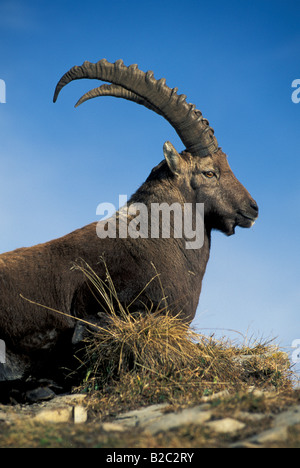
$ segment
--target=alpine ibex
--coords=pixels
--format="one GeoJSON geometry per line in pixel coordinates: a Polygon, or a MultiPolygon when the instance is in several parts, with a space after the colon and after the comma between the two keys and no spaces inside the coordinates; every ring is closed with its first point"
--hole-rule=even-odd
{"type": "MultiPolygon", "coordinates": [[[[121,302],[125,307],[133,302],[133,309],[139,310],[150,304],[155,308],[162,300],[162,286],[172,313],[180,313],[183,320],[190,322],[194,318],[200,295],[202,282],[209,256],[212,230],[217,229],[228,235],[233,235],[236,226],[251,227],[258,215],[257,204],[233,174],[208,122],[194,106],[186,102],[186,95],[177,95],[177,88],[171,89],[166,85],[165,79],[156,80],[151,71],[144,73],[136,65],[124,66],[122,59],[112,64],[104,59],[95,64],[86,62],[81,66],[74,66],[60,80],[55,90],[54,103],[61,89],[71,81],[84,78],[97,79],[111,83],[102,85],[87,93],[78,101],[77,105],[97,96],[113,96],[126,99],[142,105],[162,116],[173,126],[186,148],[180,155],[168,141],[164,146],[164,160],[154,167],[147,179],[131,198],[128,204],[142,204],[148,207],[155,203],[163,203],[195,206],[199,203],[204,204],[204,235],[202,248],[186,249],[186,238],[174,236],[155,238],[149,236],[101,238],[96,233],[97,223],[90,224],[61,238],[29,248],[23,248],[0,255],[0,339],[6,342],[7,362],[0,368],[0,380],[10,380],[23,377],[45,363],[58,349],[63,353],[70,349],[76,320],[39,307],[23,299],[21,295],[35,302],[76,317],[96,316],[99,309],[81,272],[70,270],[76,259],[83,259],[101,278],[105,278],[105,267],[100,257],[104,258],[121,302]],[[155,273],[153,264],[158,275],[155,280],[151,281],[155,273]]],[[[54,363],[59,366],[59,359],[54,363]]]]}

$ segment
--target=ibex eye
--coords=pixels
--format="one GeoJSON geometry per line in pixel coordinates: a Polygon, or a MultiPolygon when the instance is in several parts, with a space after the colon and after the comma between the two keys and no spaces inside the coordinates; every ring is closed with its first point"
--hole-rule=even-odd
{"type": "Polygon", "coordinates": [[[207,178],[211,178],[215,176],[215,173],[212,171],[208,171],[204,172],[204,174],[207,178]]]}

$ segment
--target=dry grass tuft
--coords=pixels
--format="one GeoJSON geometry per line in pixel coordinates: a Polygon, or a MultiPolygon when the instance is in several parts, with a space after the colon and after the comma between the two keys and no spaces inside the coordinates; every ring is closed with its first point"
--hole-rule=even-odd
{"type": "Polygon", "coordinates": [[[130,313],[130,306],[125,310],[120,302],[108,271],[105,281],[101,280],[87,264],[75,265],[88,279],[99,297],[99,302],[107,304],[103,315],[106,325],[94,327],[86,339],[84,345],[84,356],[81,360],[81,372],[84,371],[84,379],[78,390],[93,393],[93,405],[104,416],[145,404],[165,402],[175,405],[189,405],[195,403],[204,396],[224,390],[233,391],[241,391],[254,384],[257,388],[275,387],[277,389],[287,389],[290,385],[290,366],[285,355],[270,343],[258,343],[251,346],[234,346],[226,340],[219,340],[196,333],[188,325],[181,322],[179,316],[173,316],[165,306],[157,309],[130,313]]]}

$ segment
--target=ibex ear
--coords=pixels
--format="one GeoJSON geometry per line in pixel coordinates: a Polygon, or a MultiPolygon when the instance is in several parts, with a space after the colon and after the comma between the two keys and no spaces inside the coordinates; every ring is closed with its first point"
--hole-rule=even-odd
{"type": "Polygon", "coordinates": [[[180,174],[182,171],[182,162],[181,157],[172,144],[168,141],[164,144],[163,148],[164,156],[166,160],[169,167],[173,174],[180,174]]]}

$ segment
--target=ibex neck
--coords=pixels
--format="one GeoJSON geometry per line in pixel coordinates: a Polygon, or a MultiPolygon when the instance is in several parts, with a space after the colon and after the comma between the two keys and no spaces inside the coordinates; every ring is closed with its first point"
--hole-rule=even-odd
{"type": "Polygon", "coordinates": [[[203,276],[209,256],[210,246],[210,230],[204,225],[204,206],[192,201],[192,197],[188,197],[187,193],[176,185],[171,178],[165,177],[160,178],[156,176],[155,178],[150,176],[146,181],[130,199],[128,205],[133,205],[137,204],[146,206],[148,229],[148,236],[153,238],[153,232],[156,238],[166,238],[170,233],[170,237],[177,241],[174,245],[183,252],[187,262],[192,264],[196,274],[203,276]]]}

